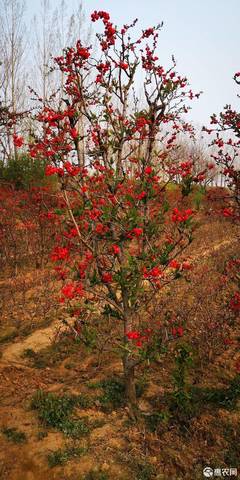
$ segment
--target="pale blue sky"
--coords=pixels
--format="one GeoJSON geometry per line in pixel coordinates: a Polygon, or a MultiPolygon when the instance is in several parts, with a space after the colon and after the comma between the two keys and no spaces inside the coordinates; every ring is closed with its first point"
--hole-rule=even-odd
{"type": "MultiPolygon", "coordinates": [[[[162,64],[167,66],[173,53],[176,59],[178,72],[189,77],[193,91],[203,90],[203,94],[200,99],[193,104],[189,117],[197,124],[207,124],[210,114],[214,112],[218,113],[227,102],[237,107],[239,101],[236,97],[237,89],[232,79],[234,72],[240,71],[240,0],[85,0],[83,4],[88,17],[93,10],[105,10],[110,13],[114,24],[130,23],[136,16],[139,20],[139,28],[145,28],[163,21],[165,25],[160,35],[159,50],[158,54],[162,64]]],[[[26,0],[29,16],[37,12],[41,0],[26,0]]],[[[77,0],[69,0],[69,9],[77,4],[77,0]]],[[[59,0],[51,0],[53,7],[57,6],[59,0]]]]}

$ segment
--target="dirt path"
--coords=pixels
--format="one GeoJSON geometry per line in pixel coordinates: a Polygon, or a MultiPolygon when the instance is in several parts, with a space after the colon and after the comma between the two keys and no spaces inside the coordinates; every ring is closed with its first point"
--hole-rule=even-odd
{"type": "MultiPolygon", "coordinates": [[[[26,338],[15,343],[10,344],[3,350],[2,355],[0,362],[5,364],[18,363],[24,364],[24,361],[21,357],[23,353],[26,349],[31,349],[36,352],[50,345],[54,338],[57,332],[61,328],[62,324],[59,320],[48,327],[37,330],[30,335],[26,338]]],[[[223,247],[229,244],[238,240],[239,239],[228,239],[230,240],[225,240],[212,247],[209,248],[198,253],[198,255],[192,257],[191,260],[193,263],[203,258],[207,257],[221,249],[223,247]]]]}
{"type": "Polygon", "coordinates": [[[26,349],[31,349],[36,352],[50,345],[54,338],[58,330],[61,326],[61,323],[58,321],[52,324],[51,326],[37,330],[30,335],[26,338],[15,343],[10,344],[3,350],[2,355],[0,362],[3,361],[4,363],[9,362],[20,360],[21,356],[26,349]]]}

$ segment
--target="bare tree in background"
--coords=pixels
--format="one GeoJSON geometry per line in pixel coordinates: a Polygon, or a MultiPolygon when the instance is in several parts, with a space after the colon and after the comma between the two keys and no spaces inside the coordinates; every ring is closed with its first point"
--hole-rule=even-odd
{"type": "MultiPolygon", "coordinates": [[[[26,91],[27,71],[25,63],[26,37],[26,30],[24,22],[25,4],[24,0],[0,0],[0,25],[1,29],[0,44],[0,78],[1,92],[0,96],[2,107],[7,108],[13,117],[19,112],[24,110],[26,103],[26,91]]],[[[9,130],[8,128],[0,140],[3,157],[3,161],[7,161],[7,159],[14,155],[16,158],[16,150],[12,144],[9,130]]],[[[16,134],[16,127],[13,122],[13,129],[16,134]]]]}

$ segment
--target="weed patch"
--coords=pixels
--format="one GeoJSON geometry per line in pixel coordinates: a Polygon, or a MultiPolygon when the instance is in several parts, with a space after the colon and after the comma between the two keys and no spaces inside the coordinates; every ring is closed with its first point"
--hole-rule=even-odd
{"type": "Polygon", "coordinates": [[[59,449],[50,453],[47,458],[48,460],[49,467],[52,468],[59,465],[63,465],[73,458],[78,458],[83,455],[87,452],[87,449],[83,447],[68,447],[64,449],[59,449]]]}
{"type": "Polygon", "coordinates": [[[7,439],[7,440],[17,444],[24,443],[27,441],[27,438],[25,433],[16,429],[17,428],[5,428],[5,427],[1,429],[2,432],[7,439]]]}

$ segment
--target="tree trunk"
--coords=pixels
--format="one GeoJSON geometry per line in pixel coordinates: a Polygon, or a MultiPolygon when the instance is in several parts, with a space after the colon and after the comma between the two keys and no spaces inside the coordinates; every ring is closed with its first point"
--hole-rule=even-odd
{"type": "Polygon", "coordinates": [[[132,363],[130,358],[127,356],[123,358],[123,360],[124,380],[125,386],[125,393],[127,401],[127,405],[129,409],[129,413],[132,419],[136,420],[138,417],[138,409],[136,393],[135,376],[135,367],[132,363]]]}

